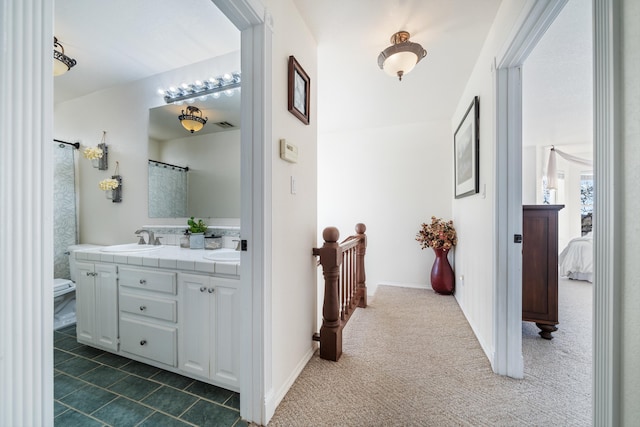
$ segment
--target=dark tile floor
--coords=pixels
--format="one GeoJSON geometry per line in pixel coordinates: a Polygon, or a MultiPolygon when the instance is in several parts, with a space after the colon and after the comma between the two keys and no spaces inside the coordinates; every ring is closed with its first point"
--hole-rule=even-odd
{"type": "Polygon", "coordinates": [[[227,426],[242,427],[248,425],[239,417],[239,394],[87,346],[77,343],[75,325],[54,332],[54,420],[57,427],[126,426],[227,426]]]}

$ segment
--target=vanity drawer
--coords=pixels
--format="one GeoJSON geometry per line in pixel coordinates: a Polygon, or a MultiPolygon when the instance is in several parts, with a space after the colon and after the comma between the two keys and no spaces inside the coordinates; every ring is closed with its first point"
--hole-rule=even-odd
{"type": "Polygon", "coordinates": [[[120,318],[120,330],[121,350],[130,353],[171,366],[177,367],[177,329],[174,327],[169,327],[149,324],[135,319],[120,318]]]}
{"type": "Polygon", "coordinates": [[[124,267],[119,267],[119,285],[133,288],[161,292],[176,295],[176,273],[172,272],[148,270],[136,269],[124,267]]]}
{"type": "Polygon", "coordinates": [[[120,305],[120,310],[126,312],[152,318],[170,321],[175,323],[177,319],[176,301],[172,300],[158,299],[137,295],[129,294],[125,292],[121,292],[119,301],[120,305]]]}

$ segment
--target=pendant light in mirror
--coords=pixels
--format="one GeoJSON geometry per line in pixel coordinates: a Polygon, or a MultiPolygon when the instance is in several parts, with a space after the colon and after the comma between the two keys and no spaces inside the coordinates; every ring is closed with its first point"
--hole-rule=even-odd
{"type": "Polygon", "coordinates": [[[199,131],[203,128],[206,123],[208,119],[207,117],[202,117],[202,112],[199,108],[192,106],[188,106],[185,114],[185,110],[182,110],[182,114],[178,117],[183,127],[191,133],[199,131]]]}

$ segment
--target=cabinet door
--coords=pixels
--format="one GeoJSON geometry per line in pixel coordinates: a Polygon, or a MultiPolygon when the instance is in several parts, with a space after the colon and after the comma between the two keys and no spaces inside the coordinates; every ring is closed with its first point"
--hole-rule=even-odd
{"type": "Polygon", "coordinates": [[[82,343],[91,344],[95,344],[95,283],[93,275],[94,273],[94,265],[89,263],[77,262],[76,265],[77,270],[76,275],[76,322],[77,340],[82,343]]]}
{"type": "Polygon", "coordinates": [[[95,332],[96,344],[113,351],[118,351],[118,310],[117,271],[116,266],[112,264],[95,264],[95,304],[96,328],[95,332]]]}
{"type": "Polygon", "coordinates": [[[178,309],[179,315],[179,365],[182,370],[202,377],[209,378],[210,344],[210,322],[209,318],[211,295],[208,290],[213,290],[209,277],[189,274],[179,274],[179,292],[181,296],[178,309]]]}
{"type": "Polygon", "coordinates": [[[220,383],[235,389],[239,386],[239,358],[240,352],[239,348],[240,326],[238,280],[212,278],[215,288],[212,311],[213,345],[211,350],[212,358],[212,369],[211,378],[220,383]]]}

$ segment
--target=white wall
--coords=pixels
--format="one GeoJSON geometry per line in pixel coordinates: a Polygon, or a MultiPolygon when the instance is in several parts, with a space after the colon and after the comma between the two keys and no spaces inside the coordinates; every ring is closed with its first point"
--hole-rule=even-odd
{"type": "Polygon", "coordinates": [[[474,96],[479,96],[480,108],[480,193],[453,201],[453,219],[458,232],[459,241],[455,254],[456,276],[456,298],[475,333],[483,349],[492,362],[495,345],[493,328],[495,272],[495,241],[496,231],[494,224],[496,176],[495,171],[495,106],[494,77],[492,66],[495,57],[500,51],[522,9],[525,2],[520,0],[502,3],[490,32],[487,38],[450,124],[450,133],[455,130],[474,96]]]}
{"type": "Polygon", "coordinates": [[[640,352],[640,309],[640,264],[637,257],[640,252],[640,243],[637,237],[640,233],[640,223],[637,216],[640,211],[640,167],[640,143],[640,120],[640,82],[637,77],[637,71],[640,67],[640,3],[635,0],[622,0],[622,39],[623,73],[622,85],[624,89],[623,110],[623,158],[624,214],[621,234],[624,240],[624,268],[620,299],[622,303],[621,328],[622,355],[620,366],[620,376],[622,380],[622,389],[618,391],[621,399],[621,425],[627,426],[636,425],[640,417],[640,371],[638,367],[638,356],[640,352]]]}
{"type": "MultiPolygon", "coordinates": [[[[271,258],[272,364],[272,391],[268,393],[267,411],[273,411],[315,350],[313,343],[316,283],[316,266],[310,250],[316,245],[317,211],[317,52],[316,43],[291,0],[269,0],[264,3],[274,20],[272,60],[272,140],[266,142],[272,144],[271,234],[272,238],[271,258]],[[287,75],[288,57],[293,54],[311,79],[310,124],[306,126],[287,110],[287,75]],[[289,163],[279,158],[279,141],[282,137],[299,147],[298,163],[289,163]],[[295,177],[297,191],[295,195],[290,192],[291,176],[295,177]]],[[[267,420],[272,416],[272,412],[267,412],[267,420]]]]}
{"type": "MultiPolygon", "coordinates": [[[[373,294],[378,284],[397,284],[430,287],[429,275],[434,258],[432,250],[422,251],[415,237],[421,223],[430,221],[432,215],[447,219],[451,218],[452,180],[452,140],[448,121],[432,123],[417,123],[406,125],[319,134],[318,147],[318,213],[319,237],[326,226],[337,226],[343,239],[355,233],[355,224],[362,221],[367,227],[368,245],[365,260],[368,293],[373,294]]],[[[318,244],[323,245],[320,236],[318,244]]]]}
{"type": "Polygon", "coordinates": [[[538,176],[539,178],[538,167],[539,161],[538,163],[537,147],[533,146],[523,147],[522,155],[523,159],[522,166],[522,203],[525,205],[529,205],[536,204],[539,191],[538,176]]]}
{"type": "Polygon", "coordinates": [[[90,161],[79,156],[79,234],[81,243],[112,244],[135,241],[134,231],[144,224],[186,224],[185,220],[149,219],[147,206],[148,190],[147,148],[148,142],[147,134],[149,109],[165,104],[157,90],[188,81],[194,81],[240,69],[240,53],[230,54],[134,82],[97,92],[54,106],[54,138],[68,141],[80,141],[83,147],[98,145],[102,136],[102,131],[107,131],[106,142],[109,148],[109,171],[100,171],[91,167],[90,161]],[[112,176],[117,160],[119,164],[119,172],[123,179],[123,202],[113,204],[98,187],[98,181],[112,176]]]}

